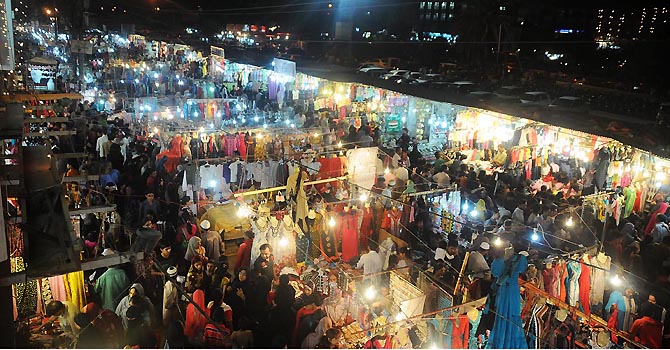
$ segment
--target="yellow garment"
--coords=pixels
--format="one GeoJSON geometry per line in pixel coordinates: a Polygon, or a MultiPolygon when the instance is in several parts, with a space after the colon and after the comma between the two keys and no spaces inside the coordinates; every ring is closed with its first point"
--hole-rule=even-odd
{"type": "Polygon", "coordinates": [[[76,306],[80,309],[84,307],[87,303],[86,300],[86,296],[84,286],[84,276],[83,271],[78,271],[70,273],[63,276],[68,301],[72,302],[76,306]]]}
{"type": "Polygon", "coordinates": [[[476,204],[477,216],[479,220],[484,221],[486,209],[485,201],[482,199],[480,199],[476,204]]]}
{"type": "Polygon", "coordinates": [[[505,163],[507,159],[507,151],[505,150],[501,150],[497,151],[493,159],[493,163],[498,164],[505,164],[505,163]]]}
{"type": "Polygon", "coordinates": [[[266,145],[265,141],[261,140],[259,140],[256,142],[254,154],[256,160],[265,160],[267,157],[266,149],[266,145]]]}
{"type": "Polygon", "coordinates": [[[237,215],[237,208],[233,202],[220,205],[216,205],[207,211],[200,219],[201,221],[206,220],[210,222],[212,230],[219,232],[224,230],[228,232],[233,231],[235,227],[240,226],[244,229],[246,229],[250,227],[248,219],[237,215]]]}
{"type": "Polygon", "coordinates": [[[307,201],[307,197],[304,189],[304,185],[305,181],[310,177],[306,172],[302,171],[302,175],[300,177],[300,181],[298,184],[298,179],[300,172],[299,168],[295,168],[294,174],[290,175],[287,181],[287,186],[286,191],[290,200],[295,200],[296,208],[296,215],[294,219],[295,223],[299,220],[304,220],[307,214],[308,206],[307,201]]]}

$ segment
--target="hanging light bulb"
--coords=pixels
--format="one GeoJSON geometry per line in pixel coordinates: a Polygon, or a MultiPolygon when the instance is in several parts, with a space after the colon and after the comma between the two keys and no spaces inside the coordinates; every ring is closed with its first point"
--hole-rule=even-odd
{"type": "Polygon", "coordinates": [[[566,222],[566,226],[568,227],[572,227],[574,224],[572,216],[570,216],[566,222]]]}
{"type": "Polygon", "coordinates": [[[536,230],[534,228],[532,235],[531,234],[531,238],[533,241],[537,241],[539,240],[539,236],[536,230]]]}
{"type": "Polygon", "coordinates": [[[373,300],[376,296],[376,291],[373,286],[371,286],[367,288],[364,295],[367,300],[373,300]]]}
{"type": "Polygon", "coordinates": [[[498,247],[500,247],[502,244],[503,243],[501,239],[499,238],[501,237],[496,237],[496,239],[494,241],[494,245],[498,247]]]}
{"type": "Polygon", "coordinates": [[[395,317],[395,321],[401,321],[406,319],[407,318],[404,312],[400,311],[395,317]]]}
{"type": "Polygon", "coordinates": [[[474,209],[470,212],[470,216],[476,217],[478,215],[478,211],[475,209],[474,209]]]}
{"type": "Polygon", "coordinates": [[[467,212],[469,208],[467,203],[465,203],[462,208],[462,210],[467,212]]]}
{"type": "Polygon", "coordinates": [[[336,222],[335,221],[333,217],[330,218],[328,223],[330,227],[335,227],[336,222]]]}
{"type": "Polygon", "coordinates": [[[337,145],[339,149],[340,148],[342,147],[342,143],[340,140],[337,145]]]}
{"type": "Polygon", "coordinates": [[[611,284],[616,287],[618,287],[622,285],[623,284],[623,280],[620,278],[618,274],[615,274],[610,280],[611,284]]]}
{"type": "Polygon", "coordinates": [[[279,241],[279,246],[282,247],[287,247],[289,243],[288,239],[286,237],[282,237],[279,241]]]}
{"type": "Polygon", "coordinates": [[[387,167],[386,169],[385,167],[384,174],[388,174],[390,171],[391,170],[387,167]]]}

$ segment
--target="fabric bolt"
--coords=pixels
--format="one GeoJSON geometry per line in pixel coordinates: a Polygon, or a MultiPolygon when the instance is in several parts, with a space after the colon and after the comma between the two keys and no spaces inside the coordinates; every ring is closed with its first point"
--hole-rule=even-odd
{"type": "Polygon", "coordinates": [[[84,276],[83,271],[78,271],[69,273],[64,276],[64,280],[66,289],[66,293],[68,294],[68,301],[72,302],[76,306],[81,309],[87,304],[86,299],[86,293],[84,287],[84,276]]]}
{"type": "Polygon", "coordinates": [[[53,300],[62,301],[68,301],[67,294],[65,287],[64,275],[58,275],[60,276],[50,277],[47,278],[49,282],[52,292],[53,300]]]}

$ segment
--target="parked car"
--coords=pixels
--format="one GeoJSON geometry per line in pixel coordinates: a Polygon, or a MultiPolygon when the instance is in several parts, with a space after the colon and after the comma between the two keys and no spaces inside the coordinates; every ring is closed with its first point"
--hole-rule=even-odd
{"type": "Polygon", "coordinates": [[[550,108],[558,110],[564,110],[569,111],[580,112],[584,113],[588,112],[589,108],[588,104],[579,97],[571,96],[561,96],[553,101],[549,106],[550,108]]]}
{"type": "Polygon", "coordinates": [[[379,77],[389,72],[387,69],[379,67],[373,66],[372,67],[368,67],[362,68],[357,71],[357,73],[366,75],[367,76],[376,77],[374,78],[379,77]]]}
{"type": "Polygon", "coordinates": [[[516,86],[504,86],[494,91],[494,93],[499,99],[504,100],[518,100],[523,91],[520,87],[516,86]]]}
{"type": "Polygon", "coordinates": [[[404,75],[405,74],[409,72],[408,70],[396,69],[394,70],[389,71],[389,73],[383,75],[379,78],[386,80],[392,80],[394,81],[403,77],[404,75]]]}
{"type": "Polygon", "coordinates": [[[475,85],[473,82],[469,81],[455,81],[457,82],[453,82],[448,85],[449,90],[456,94],[467,94],[474,90],[475,89],[475,85]]]}
{"type": "Polygon", "coordinates": [[[414,81],[410,82],[410,84],[419,84],[417,85],[429,84],[433,82],[437,82],[443,80],[443,76],[440,74],[431,73],[429,74],[424,74],[415,79],[414,81]]]}
{"type": "Polygon", "coordinates": [[[397,79],[396,82],[401,84],[404,83],[410,83],[415,80],[421,77],[422,73],[418,72],[408,72],[404,74],[402,78],[397,79]]]}
{"type": "Polygon", "coordinates": [[[489,91],[472,91],[467,95],[471,98],[479,102],[487,102],[493,100],[496,96],[495,94],[489,91]]]}
{"type": "Polygon", "coordinates": [[[527,106],[547,106],[551,103],[551,99],[548,93],[539,91],[533,91],[529,92],[525,92],[520,98],[522,105],[527,106]]]}

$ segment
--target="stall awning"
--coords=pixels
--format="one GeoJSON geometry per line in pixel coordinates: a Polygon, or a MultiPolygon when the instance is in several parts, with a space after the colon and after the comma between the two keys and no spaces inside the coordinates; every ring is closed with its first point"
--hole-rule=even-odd
{"type": "Polygon", "coordinates": [[[78,100],[84,99],[82,95],[78,93],[52,93],[40,94],[20,93],[15,94],[11,94],[7,96],[0,96],[0,101],[7,103],[17,102],[40,101],[49,101],[65,99],[78,100]]]}

